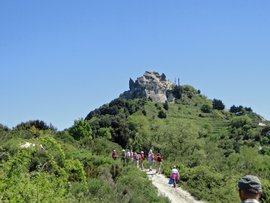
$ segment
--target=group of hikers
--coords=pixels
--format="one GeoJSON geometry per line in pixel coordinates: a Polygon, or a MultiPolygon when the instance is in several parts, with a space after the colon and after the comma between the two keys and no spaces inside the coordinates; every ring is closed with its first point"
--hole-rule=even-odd
{"type": "MultiPolygon", "coordinates": [[[[147,154],[142,151],[138,152],[134,152],[131,150],[127,150],[123,149],[120,157],[118,157],[117,151],[114,149],[112,153],[112,158],[115,160],[119,158],[120,158],[124,165],[125,166],[131,163],[138,167],[142,170],[144,170],[144,161],[147,160],[148,166],[148,170],[151,171],[153,170],[153,164],[156,163],[156,172],[157,174],[161,174],[161,168],[163,160],[163,158],[160,153],[154,154],[152,150],[150,150],[147,154]]],[[[262,197],[262,186],[260,181],[258,177],[251,175],[247,175],[239,179],[238,184],[239,196],[241,200],[241,203],[259,203],[259,201],[262,197]]],[[[176,166],[173,166],[171,172],[169,183],[170,184],[174,187],[176,187],[176,183],[178,182],[180,178],[180,174],[176,166]]]]}
{"type": "MultiPolygon", "coordinates": [[[[145,160],[147,161],[148,169],[150,171],[152,171],[154,165],[156,168],[156,174],[161,174],[162,170],[162,166],[163,158],[161,154],[159,153],[154,154],[154,152],[150,149],[148,153],[143,152],[145,151],[135,152],[131,151],[133,150],[127,149],[123,149],[120,157],[118,157],[117,151],[114,149],[112,153],[112,157],[115,161],[118,158],[120,158],[123,163],[124,167],[125,166],[129,164],[133,164],[142,170],[146,169],[144,168],[145,160]]],[[[171,176],[169,182],[173,187],[176,187],[176,183],[180,180],[180,175],[178,169],[174,165],[171,172],[171,176]]]]}
{"type": "Polygon", "coordinates": [[[148,153],[143,152],[145,151],[134,152],[131,150],[127,149],[123,149],[121,153],[120,157],[118,155],[116,150],[113,150],[112,155],[112,157],[115,161],[117,158],[120,158],[124,166],[125,166],[131,163],[143,170],[145,169],[144,164],[145,166],[145,159],[147,162],[149,171],[152,171],[154,163],[156,163],[157,171],[157,173],[161,174],[161,168],[163,159],[160,153],[158,153],[155,155],[151,149],[148,153]]]}

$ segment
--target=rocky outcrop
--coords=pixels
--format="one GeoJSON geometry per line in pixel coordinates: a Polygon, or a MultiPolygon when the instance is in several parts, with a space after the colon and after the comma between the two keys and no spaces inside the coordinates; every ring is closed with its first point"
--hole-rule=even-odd
{"type": "Polygon", "coordinates": [[[146,71],[143,76],[139,77],[134,82],[130,77],[129,84],[129,91],[125,91],[124,93],[120,95],[120,98],[132,99],[137,98],[150,98],[154,101],[163,103],[167,101],[170,102],[174,102],[174,97],[172,93],[172,91],[173,83],[168,80],[166,80],[166,77],[164,73],[160,74],[156,72],[150,72],[146,71]]]}

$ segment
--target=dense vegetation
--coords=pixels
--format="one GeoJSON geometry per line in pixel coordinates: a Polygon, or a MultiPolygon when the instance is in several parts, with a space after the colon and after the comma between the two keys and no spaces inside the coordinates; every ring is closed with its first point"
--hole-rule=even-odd
{"type": "Polygon", "coordinates": [[[177,86],[175,91],[179,96],[175,104],[169,103],[163,104],[144,99],[130,100],[117,99],[89,113],[86,118],[92,127],[94,137],[102,136],[97,129],[108,129],[111,140],[118,143],[124,148],[131,148],[134,150],[142,150],[147,151],[151,148],[157,152],[161,152],[165,158],[164,167],[164,173],[169,175],[172,165],[176,165],[180,168],[182,176],[181,185],[188,190],[199,199],[203,199],[209,202],[235,202],[239,201],[236,184],[240,176],[247,174],[253,174],[259,176],[262,180],[264,186],[265,196],[264,202],[270,202],[270,184],[269,180],[270,158],[269,148],[270,140],[270,126],[268,121],[263,120],[260,116],[253,112],[251,108],[240,106],[233,106],[227,111],[222,101],[217,99],[211,100],[200,94],[200,91],[190,86],[177,86]],[[267,126],[263,128],[259,126],[259,122],[264,122],[267,126]]]}
{"type": "Polygon", "coordinates": [[[158,197],[156,191],[144,173],[138,170],[135,166],[123,167],[119,160],[113,160],[110,155],[112,149],[116,148],[118,151],[122,148],[113,142],[108,141],[106,137],[101,137],[92,139],[91,129],[89,123],[78,119],[68,131],[58,132],[51,126],[47,126],[43,121],[32,121],[20,124],[11,130],[0,124],[0,202],[146,202],[169,202],[166,198],[158,197]]]}
{"type": "Polygon", "coordinates": [[[191,86],[176,86],[173,91],[177,99],[175,103],[157,103],[149,99],[136,99],[130,100],[116,99],[89,113],[86,118],[75,121],[73,126],[59,133],[52,125],[48,126],[43,121],[31,121],[19,124],[12,130],[0,124],[0,201],[23,202],[61,202],[65,201],[72,202],[86,201],[91,202],[169,202],[164,198],[158,197],[155,190],[151,185],[145,174],[133,166],[123,167],[119,160],[114,161],[110,156],[112,149],[116,148],[119,154],[122,148],[131,148],[135,151],[142,150],[147,152],[150,148],[162,154],[164,158],[163,172],[168,176],[173,164],[180,168],[181,176],[180,185],[189,191],[198,198],[211,202],[239,202],[236,185],[240,176],[247,174],[257,175],[263,181],[264,197],[263,202],[270,202],[270,124],[247,107],[233,105],[228,112],[220,99],[210,100],[191,86]],[[263,122],[267,126],[261,127],[257,124],[263,122]],[[29,148],[24,146],[28,142],[29,148]]]}

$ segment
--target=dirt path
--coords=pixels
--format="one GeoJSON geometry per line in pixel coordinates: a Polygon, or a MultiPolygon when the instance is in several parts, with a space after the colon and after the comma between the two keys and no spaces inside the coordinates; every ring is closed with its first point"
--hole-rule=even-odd
{"type": "Polygon", "coordinates": [[[156,174],[156,171],[154,170],[149,172],[148,169],[146,172],[149,178],[152,182],[155,187],[157,188],[160,195],[166,196],[170,199],[172,203],[204,203],[204,202],[196,200],[186,191],[183,190],[179,187],[175,188],[171,187],[168,183],[168,178],[161,174],[156,174]]]}

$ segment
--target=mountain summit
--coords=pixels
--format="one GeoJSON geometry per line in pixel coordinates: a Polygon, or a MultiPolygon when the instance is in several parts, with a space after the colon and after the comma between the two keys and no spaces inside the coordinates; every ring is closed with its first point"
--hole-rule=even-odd
{"type": "Polygon", "coordinates": [[[167,101],[170,102],[174,102],[175,99],[172,93],[173,85],[174,85],[171,81],[167,80],[166,81],[166,77],[164,73],[160,74],[156,72],[152,72],[146,71],[143,76],[137,78],[135,81],[130,78],[129,83],[129,89],[131,90],[126,91],[120,95],[120,98],[132,99],[137,98],[150,98],[154,101],[159,102],[163,102],[163,103],[167,101]]]}

